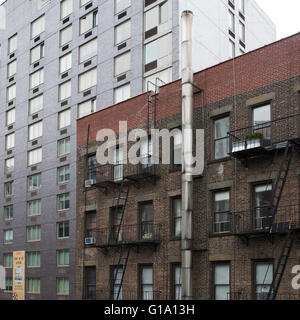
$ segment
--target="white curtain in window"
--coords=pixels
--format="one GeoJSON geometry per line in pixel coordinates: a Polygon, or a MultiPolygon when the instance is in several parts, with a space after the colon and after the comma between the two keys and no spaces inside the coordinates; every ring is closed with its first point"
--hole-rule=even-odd
{"type": "Polygon", "coordinates": [[[131,94],[130,93],[130,83],[115,89],[114,92],[114,104],[119,103],[130,98],[131,94]]]}
{"type": "Polygon", "coordinates": [[[126,72],[129,70],[130,70],[131,56],[130,51],[128,52],[123,54],[115,58],[115,76],[117,76],[126,72]]]}
{"type": "Polygon", "coordinates": [[[40,95],[30,100],[29,105],[29,111],[30,115],[31,115],[43,109],[43,95],[40,95]]]}
{"type": "Polygon", "coordinates": [[[13,133],[6,136],[6,149],[8,150],[14,147],[15,145],[15,133],[13,133]]]}
{"type": "Polygon", "coordinates": [[[17,48],[17,35],[15,35],[9,39],[8,42],[8,54],[10,54],[14,52],[17,48]]]}
{"type": "Polygon", "coordinates": [[[131,4],[131,0],[115,0],[115,12],[116,14],[124,10],[130,6],[131,4]]]}
{"type": "Polygon", "coordinates": [[[15,108],[12,109],[8,111],[7,110],[6,117],[6,125],[8,126],[14,123],[15,121],[15,108]]]}
{"type": "Polygon", "coordinates": [[[33,88],[38,86],[44,82],[44,69],[41,69],[30,75],[30,89],[34,89],[33,88]]]}
{"type": "Polygon", "coordinates": [[[42,161],[42,148],[39,148],[31,151],[29,151],[28,156],[28,164],[29,166],[32,165],[36,164],[42,161]]]}
{"type": "Polygon", "coordinates": [[[142,286],[143,294],[143,300],[152,300],[153,298],[153,271],[152,267],[143,267],[142,274],[142,278],[143,288],[142,286]]]}
{"type": "Polygon", "coordinates": [[[97,100],[93,99],[82,103],[78,105],[78,117],[80,118],[85,116],[96,111],[96,101],[97,100]]]}
{"type": "Polygon", "coordinates": [[[14,61],[9,64],[8,65],[8,77],[10,77],[14,75],[15,73],[16,75],[17,67],[17,62],[16,60],[14,61]]]}
{"type": "Polygon", "coordinates": [[[73,12],[73,0],[63,0],[61,3],[61,19],[63,19],[69,15],[73,12]]]}
{"type": "Polygon", "coordinates": [[[87,43],[80,47],[79,52],[79,62],[81,63],[97,55],[97,53],[98,43],[97,38],[87,43]]]}
{"type": "Polygon", "coordinates": [[[118,44],[130,38],[131,36],[131,20],[129,20],[121,24],[116,27],[115,28],[115,44],[118,44]]]}
{"type": "Polygon", "coordinates": [[[35,123],[30,126],[29,127],[29,140],[32,140],[42,136],[43,132],[43,128],[42,121],[38,121],[40,122],[35,123]]]}
{"type": "Polygon", "coordinates": [[[10,101],[16,98],[16,85],[13,85],[7,88],[7,101],[10,101]]]}
{"type": "Polygon", "coordinates": [[[230,288],[229,283],[230,285],[230,268],[228,264],[221,264],[215,266],[214,278],[215,288],[215,299],[218,300],[225,300],[229,299],[230,288]]]}
{"type": "Polygon", "coordinates": [[[97,83],[97,68],[95,68],[91,70],[80,75],[79,78],[79,92],[83,91],[92,87],[96,85],[97,83]]]}
{"type": "Polygon", "coordinates": [[[38,35],[44,31],[45,31],[45,16],[43,16],[31,23],[31,37],[34,38],[38,35]]]}
{"type": "Polygon", "coordinates": [[[60,45],[63,46],[67,43],[71,41],[72,39],[72,25],[70,25],[70,26],[64,29],[60,32],[60,45]]]}
{"type": "Polygon", "coordinates": [[[72,53],[70,53],[66,55],[61,58],[60,59],[60,73],[62,73],[70,69],[71,69],[72,65],[72,53]]]}
{"type": "Polygon", "coordinates": [[[59,86],[59,100],[62,101],[70,97],[71,97],[71,80],[68,81],[63,83],[59,86]]]}
{"type": "Polygon", "coordinates": [[[59,129],[65,128],[66,127],[70,125],[71,121],[71,110],[69,109],[65,111],[59,113],[59,129]]]}

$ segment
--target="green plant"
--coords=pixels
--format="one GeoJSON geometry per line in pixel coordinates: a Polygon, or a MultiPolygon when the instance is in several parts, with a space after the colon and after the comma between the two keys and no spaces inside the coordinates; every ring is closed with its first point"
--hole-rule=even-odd
{"type": "Polygon", "coordinates": [[[259,139],[263,139],[263,134],[258,132],[256,132],[248,134],[245,136],[245,140],[259,139]]]}

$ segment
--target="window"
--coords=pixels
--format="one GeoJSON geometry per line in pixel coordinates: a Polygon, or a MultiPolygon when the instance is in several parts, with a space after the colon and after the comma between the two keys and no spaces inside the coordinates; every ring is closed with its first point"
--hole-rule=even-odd
{"type": "Polygon", "coordinates": [[[44,83],[44,69],[41,69],[35,72],[30,75],[30,90],[38,86],[43,83],[44,83]]]}
{"type": "Polygon", "coordinates": [[[36,164],[42,162],[42,148],[38,148],[28,152],[28,166],[31,166],[36,164]]]}
{"type": "Polygon", "coordinates": [[[182,158],[182,133],[180,129],[178,127],[174,132],[172,142],[172,169],[175,170],[181,170],[182,158]]]}
{"type": "Polygon", "coordinates": [[[233,14],[230,10],[229,12],[229,30],[234,33],[235,31],[235,19],[234,12],[233,14]]]}
{"type": "Polygon", "coordinates": [[[98,10],[94,11],[81,18],[80,19],[80,35],[81,35],[91,29],[97,26],[98,26],[98,10]]]}
{"type": "Polygon", "coordinates": [[[65,82],[61,84],[60,83],[59,90],[59,101],[62,101],[71,97],[71,80],[65,82]]]}
{"type": "Polygon", "coordinates": [[[14,170],[14,157],[10,158],[5,160],[5,173],[8,174],[12,173],[14,170]]]}
{"type": "Polygon", "coordinates": [[[12,268],[13,266],[13,254],[11,253],[7,253],[9,254],[5,254],[3,255],[4,265],[5,268],[12,268]]]}
{"type": "Polygon", "coordinates": [[[96,171],[97,165],[96,156],[94,153],[93,155],[89,155],[88,158],[88,174],[87,178],[90,179],[96,179],[96,171]]]}
{"type": "Polygon", "coordinates": [[[243,14],[245,14],[245,0],[239,0],[239,11],[243,14]]]}
{"type": "Polygon", "coordinates": [[[140,278],[141,282],[140,284],[141,292],[141,299],[144,300],[153,300],[153,267],[151,266],[141,266],[141,274],[140,278]]]}
{"type": "Polygon", "coordinates": [[[96,300],[96,267],[85,267],[85,298],[88,300],[96,300]]]}
{"type": "Polygon", "coordinates": [[[12,62],[8,64],[7,69],[7,77],[9,78],[16,74],[17,68],[17,61],[15,60],[13,61],[12,62]]]}
{"type": "Polygon", "coordinates": [[[115,27],[115,45],[117,45],[126,40],[130,39],[131,35],[131,21],[130,19],[126,21],[115,27]]]}
{"type": "Polygon", "coordinates": [[[58,141],[58,155],[59,157],[70,153],[70,137],[63,139],[58,141]]]}
{"type": "Polygon", "coordinates": [[[90,88],[96,85],[97,85],[97,68],[95,68],[80,75],[79,76],[79,92],[81,92],[90,88]]]}
{"type": "Polygon", "coordinates": [[[153,203],[144,203],[146,204],[141,204],[139,205],[140,217],[140,228],[141,234],[140,232],[141,238],[142,239],[151,239],[153,235],[153,203]]]}
{"type": "Polygon", "coordinates": [[[27,266],[29,268],[40,267],[41,263],[40,252],[27,252],[26,256],[27,266]]]}
{"type": "Polygon", "coordinates": [[[13,194],[14,190],[13,185],[13,181],[11,181],[6,183],[5,182],[4,187],[5,197],[11,197],[13,194]]]}
{"type": "Polygon", "coordinates": [[[181,270],[181,265],[175,264],[173,265],[172,266],[172,281],[173,285],[172,292],[172,299],[175,300],[181,300],[181,289],[182,285],[181,270]]]}
{"type": "Polygon", "coordinates": [[[253,130],[254,132],[258,132],[262,134],[264,139],[270,139],[271,137],[271,123],[270,125],[271,117],[271,112],[270,103],[266,105],[253,108],[253,130]]]}
{"type": "Polygon", "coordinates": [[[43,134],[43,123],[44,122],[40,121],[33,124],[28,127],[29,129],[29,141],[36,139],[42,136],[43,134]]]}
{"type": "Polygon", "coordinates": [[[244,44],[245,42],[245,26],[240,20],[239,24],[240,30],[240,39],[244,44]]]}
{"type": "Polygon", "coordinates": [[[31,48],[30,55],[30,63],[32,64],[36,62],[42,58],[44,57],[44,43],[41,44],[37,46],[32,49],[31,48]]]}
{"type": "Polygon", "coordinates": [[[229,263],[215,263],[214,266],[213,270],[214,274],[214,299],[217,300],[229,300],[230,298],[230,267],[229,263]]]}
{"type": "Polygon", "coordinates": [[[235,57],[235,43],[231,40],[229,40],[229,57],[230,59],[235,57]]]}
{"type": "Polygon", "coordinates": [[[216,119],[214,122],[214,158],[217,159],[221,159],[227,157],[229,152],[229,139],[228,134],[230,125],[229,122],[229,117],[223,117],[225,118],[216,119]]]}
{"type": "Polygon", "coordinates": [[[13,108],[6,112],[6,126],[9,126],[13,124],[14,122],[15,124],[15,108],[13,108]]]}
{"type": "Polygon", "coordinates": [[[43,109],[43,95],[40,95],[34,98],[29,101],[29,115],[35,114],[36,113],[43,109]]]}
{"type": "Polygon", "coordinates": [[[9,221],[7,220],[12,220],[13,218],[13,205],[8,205],[10,206],[5,206],[4,209],[4,220],[9,221]]]}
{"type": "Polygon", "coordinates": [[[171,206],[173,222],[172,223],[172,236],[178,238],[182,237],[181,236],[181,228],[182,214],[181,201],[181,197],[179,198],[175,198],[171,199],[171,206]]]}
{"type": "Polygon", "coordinates": [[[36,278],[27,278],[26,281],[26,292],[32,294],[39,294],[40,292],[40,279],[36,278]]]}
{"type": "MultiPolygon", "coordinates": [[[[152,30],[167,22],[171,20],[171,10],[170,1],[166,1],[157,6],[156,6],[145,13],[145,32],[152,30]]],[[[158,30],[158,32],[156,34],[160,32],[158,30]]]]}
{"type": "Polygon", "coordinates": [[[40,34],[45,31],[45,17],[44,15],[42,16],[33,22],[31,24],[31,38],[34,38],[40,34]]]}
{"type": "Polygon", "coordinates": [[[12,279],[11,277],[7,277],[5,280],[5,291],[10,292],[12,291],[12,279]]]}
{"type": "Polygon", "coordinates": [[[58,128],[60,129],[64,128],[68,126],[70,126],[71,122],[71,111],[72,110],[68,109],[64,111],[63,111],[58,114],[58,128]]]}
{"type": "Polygon", "coordinates": [[[113,287],[111,288],[113,295],[113,300],[121,300],[123,299],[122,284],[123,270],[123,266],[114,266],[112,269],[111,278],[111,282],[113,285],[113,287]]]}
{"type": "Polygon", "coordinates": [[[255,229],[261,229],[268,228],[270,225],[272,218],[271,202],[272,196],[272,184],[260,184],[262,185],[258,185],[254,186],[254,194],[253,198],[254,204],[253,202],[254,213],[255,225],[255,229]]]}
{"type": "Polygon", "coordinates": [[[170,65],[172,62],[172,34],[170,33],[160,38],[145,45],[145,72],[147,72],[153,69],[157,68],[161,68],[170,65]]]}
{"type": "Polygon", "coordinates": [[[58,174],[57,172],[58,178],[58,183],[64,183],[70,180],[70,169],[69,165],[68,165],[58,168],[58,174]]]}
{"type": "Polygon", "coordinates": [[[123,178],[123,169],[124,163],[123,165],[123,160],[124,154],[123,156],[123,151],[122,147],[118,145],[114,149],[114,170],[113,168],[114,181],[121,181],[123,178]]]}
{"type": "Polygon", "coordinates": [[[7,90],[7,102],[9,102],[14,99],[16,98],[16,84],[13,85],[8,87],[7,90]]]}
{"type": "Polygon", "coordinates": [[[65,45],[71,41],[72,41],[72,25],[69,26],[60,31],[60,46],[64,46],[65,45]]]}
{"type": "Polygon", "coordinates": [[[115,0],[115,14],[117,14],[122,11],[128,8],[131,4],[131,0],[115,0]]]}
{"type": "Polygon", "coordinates": [[[79,47],[79,63],[81,63],[88,60],[93,57],[97,55],[98,47],[98,41],[96,37],[95,39],[94,39],[79,47]]]}
{"type": "Polygon", "coordinates": [[[94,212],[86,212],[85,217],[85,237],[89,238],[93,238],[95,237],[96,223],[96,213],[94,212]]]}
{"type": "Polygon", "coordinates": [[[60,267],[69,266],[69,250],[67,249],[63,250],[61,250],[57,251],[57,266],[60,267]]]}
{"type": "Polygon", "coordinates": [[[119,76],[119,75],[124,73],[130,70],[131,58],[131,54],[129,50],[128,52],[123,54],[119,56],[114,59],[115,72],[115,76],[119,76]]]}
{"type": "Polygon", "coordinates": [[[58,278],[57,281],[57,294],[60,295],[69,295],[69,279],[65,278],[58,278]]]}
{"type": "Polygon", "coordinates": [[[228,191],[223,191],[219,192],[215,192],[213,195],[213,209],[214,229],[214,233],[221,233],[228,232],[231,230],[230,221],[230,192],[228,191]]]}
{"type": "Polygon", "coordinates": [[[41,215],[42,211],[41,206],[41,199],[36,200],[29,201],[28,200],[27,207],[28,216],[34,216],[41,215]]]}
{"type": "Polygon", "coordinates": [[[80,118],[92,113],[96,111],[96,98],[89,100],[85,102],[79,104],[78,107],[78,117],[80,118]]]}
{"type": "Polygon", "coordinates": [[[60,58],[60,73],[63,73],[72,68],[72,53],[70,53],[60,58]]]}
{"type": "Polygon", "coordinates": [[[27,241],[33,242],[34,241],[40,241],[41,239],[41,227],[39,226],[29,226],[31,227],[27,227],[27,241]]]}
{"type": "Polygon", "coordinates": [[[254,264],[255,274],[255,295],[257,300],[266,300],[269,291],[272,283],[273,277],[273,263],[271,262],[257,262],[254,264]]]}
{"type": "Polygon", "coordinates": [[[39,173],[40,174],[36,174],[28,177],[28,191],[34,191],[40,188],[41,188],[41,174],[39,173]]]}
{"type": "Polygon", "coordinates": [[[17,46],[17,34],[15,34],[15,35],[10,38],[9,37],[8,44],[8,54],[10,54],[14,52],[15,50],[16,52],[17,46]]]}
{"type": "Polygon", "coordinates": [[[69,237],[69,222],[62,222],[57,224],[57,237],[58,239],[62,238],[66,238],[69,237]]]}
{"type": "Polygon", "coordinates": [[[70,208],[69,193],[64,193],[66,194],[62,194],[58,195],[58,208],[59,212],[61,210],[66,210],[70,208]]]}
{"type": "Polygon", "coordinates": [[[131,97],[130,88],[130,83],[129,83],[114,89],[114,103],[116,104],[126,100],[130,98],[131,97]]]}
{"type": "Polygon", "coordinates": [[[61,19],[63,19],[69,15],[73,12],[73,0],[64,0],[62,1],[61,2],[61,19]]]}
{"type": "Polygon", "coordinates": [[[4,230],[4,242],[5,244],[12,243],[13,241],[13,230],[11,229],[9,230],[4,230]]]}

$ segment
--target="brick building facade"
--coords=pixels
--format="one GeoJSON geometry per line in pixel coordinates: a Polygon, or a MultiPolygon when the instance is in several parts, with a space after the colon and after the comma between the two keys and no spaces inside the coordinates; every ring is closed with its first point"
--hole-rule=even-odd
{"type": "MultiPolygon", "coordinates": [[[[266,299],[273,279],[275,285],[281,275],[282,265],[286,266],[276,299],[298,299],[299,289],[291,283],[297,272],[294,267],[300,263],[299,214],[300,163],[298,152],[298,140],[300,136],[300,33],[195,74],[193,83],[203,91],[195,93],[194,126],[205,130],[205,167],[203,176],[194,178],[193,203],[193,290],[195,299],[266,299]],[[281,266],[276,273],[278,262],[281,266]]],[[[123,165],[122,178],[116,183],[120,169],[107,165],[95,167],[96,135],[99,129],[109,128],[118,132],[119,120],[128,121],[128,130],[147,127],[148,99],[152,101],[149,110],[156,110],[155,128],[177,128],[181,126],[181,82],[177,81],[160,88],[158,95],[146,93],[81,119],[77,123],[77,257],[76,296],[80,299],[107,299],[117,297],[127,299],[174,299],[180,297],[180,216],[181,172],[175,165],[153,165],[145,171],[141,166],[123,165]],[[127,261],[118,262],[119,251],[124,249],[123,258],[127,256],[129,247],[130,253],[127,261]],[[119,264],[127,267],[122,280],[122,273],[113,267],[119,264]],[[85,185],[85,181],[93,178],[94,182],[85,185]],[[120,186],[124,187],[120,198],[120,186]]]]}

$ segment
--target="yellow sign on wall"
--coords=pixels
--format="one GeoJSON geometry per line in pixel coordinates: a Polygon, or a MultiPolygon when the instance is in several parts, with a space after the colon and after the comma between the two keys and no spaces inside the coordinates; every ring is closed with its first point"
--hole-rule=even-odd
{"type": "Polygon", "coordinates": [[[14,252],[13,253],[13,300],[25,300],[25,251],[16,251],[14,252]]]}

